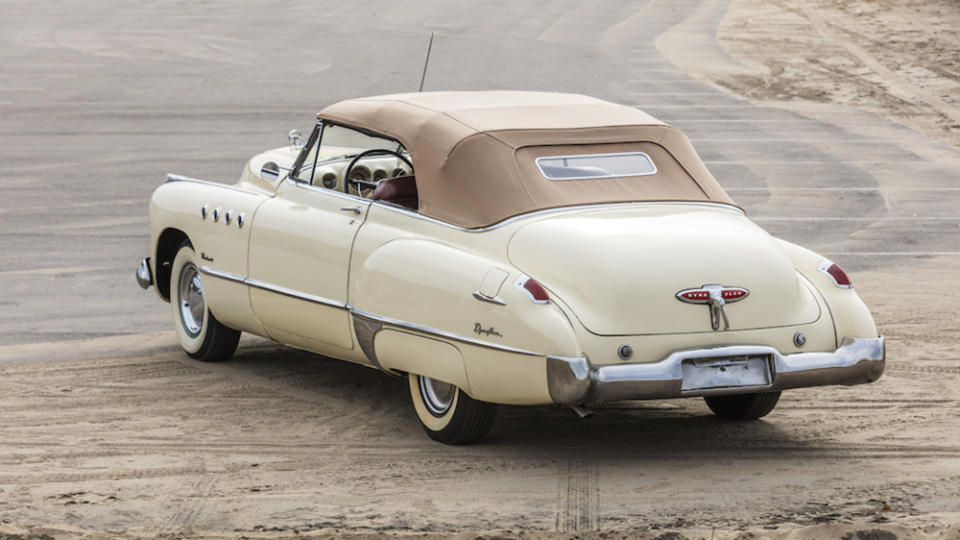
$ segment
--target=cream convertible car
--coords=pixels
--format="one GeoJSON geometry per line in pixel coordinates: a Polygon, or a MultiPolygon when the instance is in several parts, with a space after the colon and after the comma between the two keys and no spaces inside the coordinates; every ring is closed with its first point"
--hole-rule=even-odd
{"type": "Polygon", "coordinates": [[[188,356],[205,361],[224,360],[234,353],[241,330],[332,357],[407,376],[415,410],[429,436],[444,443],[463,443],[482,437],[494,419],[497,404],[564,404],[585,415],[590,404],[610,401],[703,396],[716,415],[752,420],[772,411],[783,389],[823,385],[851,385],[876,381],[884,371],[885,347],[869,312],[838,265],[810,251],[770,236],[746,217],[714,179],[683,134],[636,109],[577,95],[516,92],[444,92],[386,96],[344,101],[324,109],[306,142],[292,132],[292,145],[254,156],[233,186],[172,175],[153,194],[150,205],[151,252],[137,270],[138,281],[170,302],[177,334],[188,356]]]}

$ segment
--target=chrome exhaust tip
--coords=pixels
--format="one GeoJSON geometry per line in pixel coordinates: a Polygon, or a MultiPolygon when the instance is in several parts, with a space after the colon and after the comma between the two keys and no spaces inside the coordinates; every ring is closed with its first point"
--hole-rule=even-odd
{"type": "Polygon", "coordinates": [[[575,404],[570,406],[570,409],[582,420],[587,419],[593,416],[594,412],[588,408],[584,406],[575,404]]]}

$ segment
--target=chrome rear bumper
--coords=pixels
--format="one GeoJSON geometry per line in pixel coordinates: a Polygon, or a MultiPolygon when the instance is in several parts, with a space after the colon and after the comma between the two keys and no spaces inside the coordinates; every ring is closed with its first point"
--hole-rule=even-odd
{"type": "Polygon", "coordinates": [[[883,336],[876,338],[843,338],[840,347],[832,352],[812,352],[783,355],[771,346],[728,346],[675,352],[659,362],[644,364],[628,364],[593,367],[587,358],[547,357],[547,378],[550,396],[554,402],[561,404],[583,404],[627,400],[655,399],[775,391],[792,388],[828,385],[853,385],[873,382],[880,378],[885,368],[885,345],[883,336]],[[707,363],[712,360],[729,363],[748,358],[763,357],[769,364],[769,384],[713,386],[708,388],[684,389],[684,364],[707,363]]]}
{"type": "Polygon", "coordinates": [[[148,289],[153,283],[153,278],[150,265],[150,257],[145,257],[138,266],[135,274],[137,283],[144,289],[148,289]]]}

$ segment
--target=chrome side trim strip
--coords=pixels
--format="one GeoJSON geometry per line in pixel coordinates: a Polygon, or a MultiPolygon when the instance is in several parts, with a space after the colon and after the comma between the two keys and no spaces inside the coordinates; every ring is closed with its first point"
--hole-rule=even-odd
{"type": "Polygon", "coordinates": [[[228,272],[218,270],[205,266],[200,266],[199,269],[201,273],[227,280],[242,283],[246,280],[245,276],[228,272]]]}
{"type": "Polygon", "coordinates": [[[351,309],[352,314],[376,322],[425,334],[452,340],[485,348],[518,354],[532,356],[544,356],[544,354],[536,352],[498,344],[456,334],[433,328],[377,315],[359,310],[351,309]]]}
{"type": "Polygon", "coordinates": [[[342,309],[351,309],[348,304],[323,297],[264,282],[237,274],[221,271],[206,266],[202,266],[198,269],[204,274],[244,284],[256,288],[280,294],[294,298],[310,302],[342,309]]]}
{"type": "Polygon", "coordinates": [[[167,176],[166,183],[183,182],[197,183],[231,190],[247,194],[262,195],[262,193],[258,193],[254,191],[243,189],[233,185],[224,184],[185,176],[170,173],[167,176]]]}
{"type": "Polygon", "coordinates": [[[244,279],[244,283],[252,287],[280,294],[286,296],[319,304],[344,309],[351,308],[348,304],[323,297],[302,292],[250,278],[244,279]]]}
{"type": "Polygon", "coordinates": [[[351,313],[361,348],[373,364],[380,368],[373,346],[373,338],[383,325],[387,325],[420,333],[495,350],[530,356],[546,356],[541,353],[494,343],[396,319],[381,316],[355,309],[349,304],[279,286],[236,274],[201,266],[199,270],[204,274],[244,284],[253,287],[298,299],[332,307],[347,310],[351,313]]]}

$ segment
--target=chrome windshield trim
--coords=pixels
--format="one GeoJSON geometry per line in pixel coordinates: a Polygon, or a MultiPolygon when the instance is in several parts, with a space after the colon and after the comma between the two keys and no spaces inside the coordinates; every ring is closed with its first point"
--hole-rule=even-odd
{"type": "Polygon", "coordinates": [[[365,319],[396,327],[434,336],[491,349],[529,356],[544,356],[544,354],[527,350],[494,343],[448,332],[430,327],[381,316],[355,309],[351,309],[352,314],[365,319]]]}
{"type": "MultiPolygon", "coordinates": [[[[596,208],[605,208],[635,205],[669,205],[704,206],[727,209],[737,212],[745,216],[746,212],[742,209],[730,204],[705,201],[634,201],[566,206],[538,210],[514,216],[488,226],[476,228],[467,228],[451,224],[402,207],[384,202],[365,199],[359,199],[372,204],[379,208],[384,208],[419,219],[464,232],[475,233],[482,233],[502,227],[520,220],[545,214],[596,208]]],[[[316,189],[319,189],[312,186],[304,186],[316,189]]]]}

